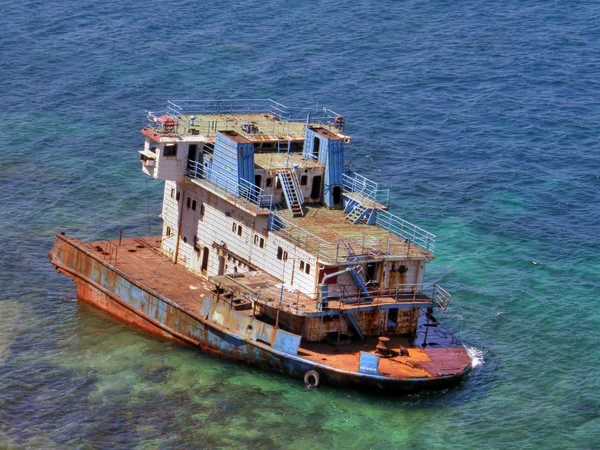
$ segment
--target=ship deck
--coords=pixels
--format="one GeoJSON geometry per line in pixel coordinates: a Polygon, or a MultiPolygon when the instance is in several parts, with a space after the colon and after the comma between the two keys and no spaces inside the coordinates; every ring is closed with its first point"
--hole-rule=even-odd
{"type": "Polygon", "coordinates": [[[314,159],[307,159],[300,153],[290,153],[289,155],[284,152],[281,153],[255,153],[254,158],[254,165],[265,170],[276,170],[296,166],[309,169],[323,167],[323,165],[314,159]]]}
{"type": "MultiPolygon", "coordinates": [[[[66,239],[78,247],[85,249],[96,258],[110,265],[140,287],[151,290],[168,299],[180,309],[201,320],[201,309],[205,297],[214,297],[214,285],[193,275],[182,267],[174,264],[156,251],[160,240],[155,237],[144,238],[124,239],[120,245],[118,240],[85,243],[77,240],[66,239]]],[[[445,327],[421,310],[416,335],[411,338],[399,336],[390,336],[389,349],[397,351],[402,347],[408,348],[409,356],[380,357],[379,374],[398,379],[432,379],[460,374],[469,367],[470,359],[465,349],[445,327]]],[[[363,342],[353,342],[337,345],[330,343],[313,343],[302,341],[298,351],[298,356],[339,370],[353,372],[357,371],[360,352],[373,352],[377,344],[377,338],[369,337],[363,342]]],[[[235,311],[239,314],[251,315],[253,310],[235,311]]]]}
{"type": "MultiPolygon", "coordinates": [[[[191,273],[182,266],[174,264],[166,257],[159,253],[160,237],[123,239],[120,246],[118,240],[82,243],[83,247],[123,272],[133,281],[139,282],[190,311],[199,312],[204,298],[208,297],[216,299],[213,284],[191,273]]],[[[402,304],[408,307],[432,305],[431,299],[418,295],[410,299],[403,297],[399,299],[391,295],[383,295],[375,298],[370,302],[363,301],[359,304],[345,304],[336,300],[329,301],[329,311],[321,311],[316,299],[297,291],[292,292],[281,286],[280,281],[264,272],[251,272],[233,277],[233,274],[210,278],[226,291],[247,297],[256,297],[256,293],[260,291],[257,302],[297,315],[318,315],[337,314],[341,311],[352,310],[369,310],[377,308],[384,308],[402,304]]],[[[243,314],[252,314],[252,310],[238,311],[243,314]]],[[[224,296],[222,301],[229,301],[224,296]]]]}
{"type": "MultiPolygon", "coordinates": [[[[305,139],[306,121],[284,121],[269,113],[215,113],[205,114],[201,113],[179,115],[176,121],[161,117],[156,128],[158,135],[167,137],[191,135],[202,136],[209,142],[213,142],[217,132],[222,130],[233,131],[254,143],[269,142],[280,140],[285,141],[289,140],[298,141],[305,139]],[[190,116],[194,116],[193,122],[190,116]]],[[[339,131],[329,125],[315,124],[329,130],[337,135],[339,131]]]]}
{"type": "MultiPolygon", "coordinates": [[[[402,347],[408,349],[408,356],[397,355],[389,358],[381,357],[378,369],[381,374],[395,378],[427,378],[459,373],[470,363],[469,357],[463,346],[457,341],[447,329],[437,322],[430,322],[428,326],[426,314],[422,312],[419,318],[419,323],[416,337],[412,339],[400,336],[389,336],[388,348],[397,351],[402,347]],[[427,339],[428,346],[423,346],[425,331],[429,327],[427,339]]],[[[303,343],[297,354],[313,361],[326,364],[338,369],[347,370],[356,366],[357,355],[361,352],[371,352],[377,347],[378,337],[369,337],[363,342],[355,342],[338,346],[319,343],[303,343]]]]}
{"type": "Polygon", "coordinates": [[[343,210],[338,210],[320,206],[313,206],[304,204],[303,208],[305,215],[301,217],[293,217],[290,211],[286,209],[277,211],[277,215],[294,225],[315,236],[319,239],[306,239],[305,244],[306,250],[314,254],[318,254],[321,246],[320,239],[329,243],[335,243],[339,240],[351,243],[353,252],[359,255],[372,255],[378,258],[382,255],[386,255],[391,258],[406,258],[433,259],[434,255],[386,230],[377,226],[362,224],[355,224],[351,221],[346,219],[346,215],[343,210]]]}

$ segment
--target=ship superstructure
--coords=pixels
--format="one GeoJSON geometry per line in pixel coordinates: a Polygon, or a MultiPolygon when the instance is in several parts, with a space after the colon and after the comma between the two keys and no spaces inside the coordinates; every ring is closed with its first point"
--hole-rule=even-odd
{"type": "MultiPolygon", "coordinates": [[[[165,182],[162,212],[162,236],[155,239],[157,249],[147,259],[163,258],[180,271],[182,283],[203,279],[197,288],[167,297],[161,291],[160,263],[156,263],[153,281],[143,278],[150,296],[157,294],[156,326],[185,342],[186,329],[177,330],[168,316],[170,303],[192,314],[206,336],[201,337],[188,330],[201,348],[301,376],[312,386],[324,380],[409,390],[445,386],[457,382],[472,369],[465,348],[433,317],[433,308],[446,309],[451,296],[438,285],[424,283],[426,264],[434,258],[434,235],[388,212],[389,190],[351,170],[344,151],[352,139],[345,131],[345,117],[325,108],[290,108],[269,100],[169,101],[166,111],[148,113],[148,126],[141,131],[145,138],[144,148],[139,152],[144,174],[165,182]],[[224,329],[243,341],[244,350],[233,350],[210,335],[212,329],[224,329]],[[248,346],[272,353],[269,357],[255,355],[248,346]],[[160,296],[166,302],[161,325],[160,296]],[[275,355],[277,362],[264,363],[275,355]]],[[[119,271],[143,272],[134,247],[125,258],[116,256],[121,243],[102,246],[103,263],[119,271]]],[[[163,291],[173,282],[171,275],[164,275],[163,291]]],[[[139,254],[152,238],[136,244],[139,254]]],[[[58,242],[74,245],[71,239],[59,237],[58,242]]]]}

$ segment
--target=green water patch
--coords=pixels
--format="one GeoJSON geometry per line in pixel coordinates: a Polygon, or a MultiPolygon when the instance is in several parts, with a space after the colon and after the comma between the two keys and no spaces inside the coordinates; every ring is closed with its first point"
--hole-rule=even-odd
{"type": "Polygon", "coordinates": [[[0,366],[6,363],[11,356],[11,348],[15,342],[19,339],[20,334],[29,330],[36,325],[37,317],[31,308],[22,302],[16,301],[12,301],[0,300],[0,366]]]}

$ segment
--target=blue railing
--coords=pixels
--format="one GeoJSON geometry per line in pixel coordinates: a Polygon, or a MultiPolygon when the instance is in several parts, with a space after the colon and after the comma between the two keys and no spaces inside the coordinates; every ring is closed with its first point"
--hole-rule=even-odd
{"type": "Polygon", "coordinates": [[[381,189],[377,183],[363,176],[351,171],[348,171],[342,175],[343,187],[344,191],[350,193],[356,193],[368,199],[372,200],[385,206],[388,206],[389,200],[389,189],[381,189]]]}
{"type": "Polygon", "coordinates": [[[331,110],[321,107],[288,107],[271,99],[235,99],[213,100],[191,100],[187,99],[179,100],[169,100],[167,107],[168,114],[174,117],[191,114],[238,114],[269,113],[283,121],[299,121],[304,122],[310,113],[310,123],[327,124],[333,125],[334,121],[338,114],[331,110]]]}
{"type": "Polygon", "coordinates": [[[258,187],[249,181],[242,179],[238,182],[232,178],[212,170],[201,163],[192,160],[188,160],[187,171],[187,176],[195,180],[200,180],[211,185],[221,194],[232,198],[236,204],[249,202],[253,204],[258,208],[272,209],[273,202],[273,198],[272,194],[265,194],[264,190],[258,187]]]}
{"type": "Polygon", "coordinates": [[[377,210],[375,225],[400,237],[405,240],[406,243],[413,243],[423,249],[430,253],[434,253],[435,235],[424,230],[419,227],[396,216],[384,210],[377,210]]]}

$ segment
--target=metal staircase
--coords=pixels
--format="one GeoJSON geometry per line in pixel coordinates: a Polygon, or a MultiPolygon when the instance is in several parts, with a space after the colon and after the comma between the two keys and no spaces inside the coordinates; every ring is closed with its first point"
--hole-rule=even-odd
{"type": "Polygon", "coordinates": [[[365,338],[361,331],[360,327],[357,320],[356,319],[355,313],[351,312],[346,312],[346,315],[357,333],[361,340],[365,341],[365,338]]]}
{"type": "Polygon", "coordinates": [[[349,272],[350,276],[352,277],[359,289],[361,293],[359,297],[359,302],[368,302],[372,301],[372,296],[369,290],[360,275],[364,272],[365,269],[364,266],[359,263],[359,257],[356,253],[352,247],[351,243],[342,241],[342,243],[348,252],[348,259],[350,262],[355,264],[349,272]]]}
{"type": "Polygon", "coordinates": [[[368,223],[370,218],[374,211],[373,206],[366,206],[363,202],[374,201],[376,193],[376,189],[366,192],[368,186],[364,186],[361,190],[355,191],[360,197],[354,201],[357,202],[356,203],[350,212],[347,214],[346,219],[351,221],[355,224],[364,223],[368,223]],[[360,199],[362,196],[362,201],[360,199]]]}
{"type": "Polygon", "coordinates": [[[363,205],[359,203],[357,203],[357,205],[347,214],[346,219],[351,221],[355,224],[357,224],[362,221],[361,220],[366,212],[368,208],[363,205]]]}
{"type": "Polygon", "coordinates": [[[284,195],[289,209],[293,217],[301,217],[304,215],[302,206],[304,199],[296,174],[294,170],[285,169],[277,173],[283,189],[284,195]]]}

